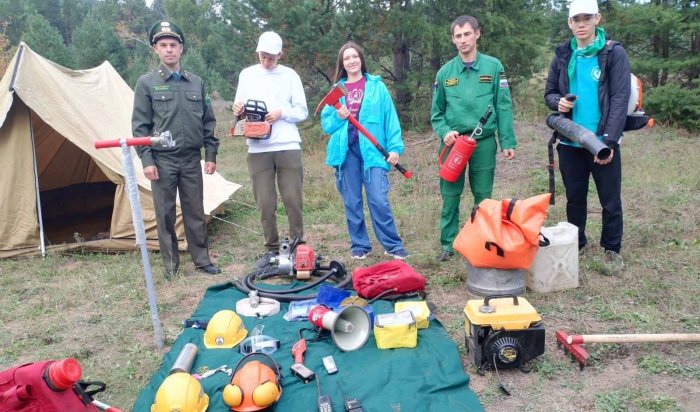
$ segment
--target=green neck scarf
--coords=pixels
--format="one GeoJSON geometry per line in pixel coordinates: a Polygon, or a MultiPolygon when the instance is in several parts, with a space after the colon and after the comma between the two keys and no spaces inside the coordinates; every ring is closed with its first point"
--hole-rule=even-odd
{"type": "Polygon", "coordinates": [[[578,48],[577,45],[576,38],[572,36],[570,44],[573,52],[568,65],[568,75],[570,83],[573,79],[576,66],[576,60],[578,56],[591,57],[596,55],[604,48],[606,43],[605,32],[601,26],[595,29],[596,39],[584,48],[578,48]]]}

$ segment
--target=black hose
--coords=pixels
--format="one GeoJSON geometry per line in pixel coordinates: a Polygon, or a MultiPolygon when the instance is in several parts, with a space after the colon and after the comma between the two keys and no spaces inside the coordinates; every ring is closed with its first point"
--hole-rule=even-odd
{"type": "Polygon", "coordinates": [[[340,262],[332,261],[328,267],[321,267],[312,272],[312,276],[317,276],[319,279],[299,287],[285,290],[271,290],[255,285],[255,281],[274,277],[279,275],[275,269],[263,269],[252,272],[246,275],[241,279],[237,279],[233,281],[233,285],[241,292],[248,294],[253,290],[257,291],[259,296],[274,299],[283,302],[287,302],[313,299],[317,297],[317,294],[300,295],[296,294],[317,286],[333,276],[340,280],[342,275],[346,276],[337,284],[337,288],[343,289],[352,282],[352,276],[346,272],[345,268],[340,262]],[[321,274],[321,271],[327,272],[321,274]]]}

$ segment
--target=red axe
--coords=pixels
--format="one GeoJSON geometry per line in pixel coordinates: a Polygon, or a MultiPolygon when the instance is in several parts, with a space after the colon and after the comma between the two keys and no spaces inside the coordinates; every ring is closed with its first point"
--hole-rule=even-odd
{"type": "MultiPolygon", "coordinates": [[[[327,105],[333,106],[337,109],[341,108],[340,98],[347,94],[347,90],[345,86],[341,84],[336,84],[331,90],[321,101],[317,107],[314,116],[316,116],[321,109],[327,105]]],[[[353,126],[359,131],[381,152],[385,159],[388,159],[389,153],[380,145],[376,139],[367,129],[362,126],[354,116],[350,113],[348,119],[353,126]]],[[[413,174],[398,163],[395,166],[397,170],[403,174],[405,178],[410,179],[413,174]]]]}

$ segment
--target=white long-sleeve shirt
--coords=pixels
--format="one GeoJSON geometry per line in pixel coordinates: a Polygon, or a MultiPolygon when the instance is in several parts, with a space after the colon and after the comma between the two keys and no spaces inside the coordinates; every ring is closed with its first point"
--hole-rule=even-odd
{"type": "Polygon", "coordinates": [[[278,65],[272,70],[267,70],[259,64],[245,68],[240,74],[235,97],[235,101],[245,104],[249,99],[264,101],[269,113],[277,109],[281,110],[281,117],[272,126],[270,138],[265,140],[247,139],[248,153],[257,153],[288,150],[300,150],[301,137],[295,123],[303,121],[308,117],[308,110],[303,87],[299,75],[292,69],[283,65],[278,65]]]}

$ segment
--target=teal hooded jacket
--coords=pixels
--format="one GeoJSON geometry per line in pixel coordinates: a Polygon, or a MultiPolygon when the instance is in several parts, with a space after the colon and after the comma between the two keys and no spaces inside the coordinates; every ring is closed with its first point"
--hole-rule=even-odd
{"type": "MultiPolygon", "coordinates": [[[[404,148],[399,120],[390,93],[379,76],[365,73],[366,81],[365,90],[358,118],[361,125],[365,127],[387,152],[394,152],[402,156],[404,148]]],[[[327,105],[321,112],[321,125],[324,132],[331,136],[327,146],[326,164],[337,169],[344,163],[348,149],[348,119],[343,120],[339,117],[335,108],[327,105]]],[[[379,167],[388,171],[390,167],[379,150],[365,137],[360,132],[359,143],[365,171],[373,167],[379,167]]],[[[343,78],[338,82],[344,85],[347,79],[343,78]]],[[[344,96],[341,100],[341,104],[345,104],[344,96]]]]}

